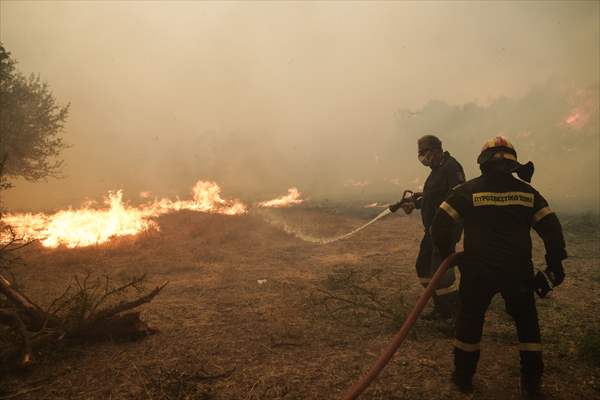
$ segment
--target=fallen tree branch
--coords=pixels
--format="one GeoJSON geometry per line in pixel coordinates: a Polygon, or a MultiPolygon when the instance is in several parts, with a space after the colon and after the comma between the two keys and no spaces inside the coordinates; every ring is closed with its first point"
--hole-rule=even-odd
{"type": "Polygon", "coordinates": [[[37,330],[41,327],[44,320],[44,311],[38,306],[32,302],[24,295],[12,287],[9,281],[0,273],[0,293],[6,296],[9,301],[19,310],[25,313],[25,320],[27,320],[27,325],[33,328],[33,330],[37,330]]]}
{"type": "Polygon", "coordinates": [[[0,366],[6,362],[23,368],[32,363],[34,350],[57,342],[63,339],[75,339],[84,341],[112,339],[121,339],[132,340],[158,332],[140,319],[140,312],[132,310],[153,300],[164,288],[169,283],[166,281],[149,292],[132,300],[122,301],[117,304],[97,311],[100,305],[113,296],[125,293],[128,289],[134,287],[139,291],[139,286],[145,279],[145,275],[135,278],[116,288],[109,288],[108,276],[101,295],[96,284],[89,284],[90,275],[86,274],[83,280],[74,279],[79,290],[69,296],[70,286],[57,298],[52,301],[45,311],[12,286],[4,276],[0,275],[0,291],[14,308],[0,308],[0,323],[13,329],[21,339],[20,344],[16,342],[0,353],[0,366]]]}
{"type": "Polygon", "coordinates": [[[84,324],[94,324],[96,321],[107,318],[112,316],[137,307],[143,304],[151,301],[155,296],[159,294],[162,289],[170,282],[167,280],[147,294],[133,301],[127,302],[122,302],[115,306],[101,311],[90,317],[84,324]]]}
{"type": "Polygon", "coordinates": [[[350,299],[338,296],[328,291],[318,288],[315,290],[325,295],[326,295],[325,301],[330,300],[335,300],[341,302],[346,303],[353,306],[357,308],[361,308],[377,312],[386,316],[392,317],[394,315],[391,311],[384,308],[375,306],[365,303],[358,302],[350,299]]]}
{"type": "Polygon", "coordinates": [[[106,279],[104,293],[100,298],[91,308],[91,314],[93,314],[98,308],[101,305],[111,296],[121,293],[125,291],[131,287],[136,287],[142,283],[146,278],[146,274],[144,274],[139,277],[133,279],[117,288],[109,289],[109,277],[107,276],[105,277],[105,281],[106,279]]]}
{"type": "Polygon", "coordinates": [[[55,344],[62,339],[64,334],[59,331],[50,331],[50,330],[34,334],[30,337],[31,357],[27,365],[22,365],[21,360],[21,356],[23,353],[22,347],[16,344],[9,347],[0,353],[0,364],[4,367],[8,367],[12,365],[15,365],[20,368],[30,365],[33,360],[33,351],[36,349],[42,348],[51,344],[55,344]]]}

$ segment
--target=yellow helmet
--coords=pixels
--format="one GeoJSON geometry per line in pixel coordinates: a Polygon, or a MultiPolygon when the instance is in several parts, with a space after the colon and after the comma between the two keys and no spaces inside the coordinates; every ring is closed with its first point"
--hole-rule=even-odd
{"type": "Polygon", "coordinates": [[[477,161],[479,164],[483,164],[493,159],[506,159],[514,161],[516,164],[517,160],[517,155],[516,151],[514,147],[506,137],[502,136],[497,136],[485,142],[482,148],[479,156],[477,161]]]}
{"type": "Polygon", "coordinates": [[[515,149],[508,139],[502,136],[497,136],[485,142],[479,155],[477,161],[483,173],[492,169],[492,168],[509,173],[515,173],[526,182],[530,182],[534,172],[534,164],[530,161],[525,164],[520,164],[517,159],[517,154],[515,149]],[[491,161],[500,161],[501,159],[503,162],[499,164],[487,164],[491,161]]]}

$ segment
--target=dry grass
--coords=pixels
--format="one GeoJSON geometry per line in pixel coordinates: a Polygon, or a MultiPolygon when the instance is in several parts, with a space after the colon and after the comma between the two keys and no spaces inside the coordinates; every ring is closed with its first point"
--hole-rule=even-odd
{"type": "MultiPolygon", "coordinates": [[[[63,292],[67,281],[88,271],[122,278],[147,272],[150,284],[171,280],[164,292],[144,308],[143,317],[162,332],[136,343],[102,343],[91,346],[65,346],[40,354],[36,365],[30,371],[0,376],[0,392],[12,393],[26,389],[19,399],[335,399],[369,367],[389,341],[401,315],[411,307],[421,291],[413,266],[422,230],[417,216],[391,216],[346,240],[326,245],[309,244],[265,222],[260,214],[232,217],[183,212],[160,218],[161,230],[95,247],[51,250],[35,246],[22,250],[25,265],[13,271],[31,299],[44,305],[63,292]],[[381,304],[391,315],[374,310],[349,308],[335,313],[323,304],[323,291],[356,297],[359,303],[381,304]],[[348,291],[342,284],[349,273],[359,278],[353,282],[376,295],[374,303],[365,292],[348,291]]],[[[580,354],[580,343],[596,320],[600,285],[596,276],[599,260],[597,231],[574,221],[569,232],[569,251],[574,257],[566,262],[568,279],[550,300],[538,301],[546,352],[546,387],[554,399],[578,399],[599,397],[600,372],[580,354]]],[[[361,397],[367,399],[461,399],[448,382],[452,364],[451,340],[441,326],[419,321],[412,335],[372,387],[361,397]]],[[[486,323],[481,363],[477,377],[475,399],[517,399],[518,363],[514,329],[497,298],[486,323]]],[[[285,219],[287,225],[312,236],[332,236],[343,233],[366,221],[363,214],[337,213],[329,209],[298,209],[276,211],[270,216],[285,219]]],[[[544,260],[540,240],[535,242],[536,265],[544,260]]]]}

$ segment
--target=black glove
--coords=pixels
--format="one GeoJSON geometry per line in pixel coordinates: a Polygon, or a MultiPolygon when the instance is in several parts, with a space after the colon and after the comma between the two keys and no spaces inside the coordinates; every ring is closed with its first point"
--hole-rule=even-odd
{"type": "Polygon", "coordinates": [[[401,206],[402,205],[402,201],[400,202],[398,202],[389,206],[389,210],[393,213],[397,211],[401,206]]]}
{"type": "Polygon", "coordinates": [[[415,208],[420,209],[422,201],[423,195],[423,193],[421,192],[416,192],[418,193],[414,193],[412,197],[412,201],[414,202],[415,206],[415,208]]]}
{"type": "Polygon", "coordinates": [[[548,293],[552,290],[551,282],[547,278],[547,274],[539,270],[538,270],[534,277],[532,284],[534,291],[538,294],[540,298],[545,298],[548,293]]]}
{"type": "Polygon", "coordinates": [[[565,275],[564,270],[562,264],[562,260],[557,258],[551,258],[546,255],[546,261],[547,267],[545,271],[554,287],[558,286],[564,281],[565,275]]]}

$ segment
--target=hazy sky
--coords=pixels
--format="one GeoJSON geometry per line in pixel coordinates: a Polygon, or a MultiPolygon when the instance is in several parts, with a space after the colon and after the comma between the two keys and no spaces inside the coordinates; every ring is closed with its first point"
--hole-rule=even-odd
{"type": "MultiPolygon", "coordinates": [[[[469,176],[476,175],[476,154],[483,140],[504,131],[489,121],[521,120],[525,126],[506,132],[519,149],[531,147],[529,131],[541,117],[558,127],[555,134],[545,128],[533,133],[539,144],[544,135],[571,135],[558,126],[579,103],[586,104],[590,125],[569,131],[596,147],[586,149],[585,180],[573,189],[586,206],[599,203],[598,84],[600,80],[600,2],[319,2],[100,2],[0,1],[0,39],[18,62],[17,68],[25,74],[37,73],[48,82],[60,103],[72,103],[64,137],[72,147],[64,152],[66,179],[34,184],[20,182],[4,196],[5,205],[11,210],[40,209],[77,205],[86,198],[98,199],[110,189],[124,188],[126,197],[136,202],[139,191],[148,190],[159,196],[186,196],[196,179],[216,180],[228,195],[244,199],[269,198],[297,185],[308,197],[319,198],[354,195],[379,201],[382,193],[401,193],[402,187],[416,189],[428,173],[416,160],[416,141],[421,125],[439,133],[447,148],[460,156],[469,176]],[[425,111],[432,100],[439,100],[455,118],[469,118],[470,114],[458,111],[470,104],[485,111],[485,125],[471,125],[467,141],[455,124],[450,130],[448,117],[406,129],[404,110],[425,111]],[[564,110],[547,102],[523,101],[534,93],[554,93],[557,98],[568,98],[564,110]],[[502,100],[523,106],[503,108],[502,100]]],[[[560,196],[557,178],[569,180],[569,174],[551,176],[538,167],[539,190],[560,196]]],[[[569,149],[557,146],[553,151],[558,156],[569,149]]]]}

